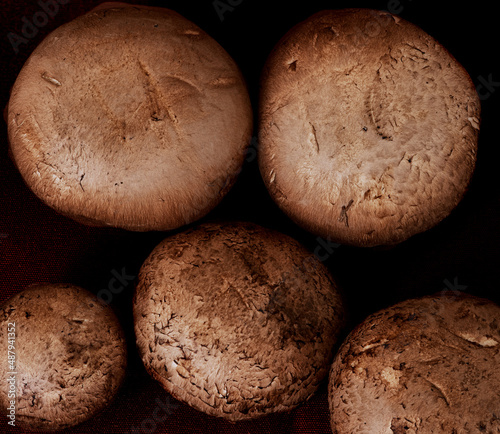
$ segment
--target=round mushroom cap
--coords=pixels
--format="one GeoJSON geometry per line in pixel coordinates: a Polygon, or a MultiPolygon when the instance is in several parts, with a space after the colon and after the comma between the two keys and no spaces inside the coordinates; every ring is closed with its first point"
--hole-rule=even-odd
{"type": "Polygon", "coordinates": [[[111,3],[96,9],[56,29],[37,47],[23,67],[13,87],[8,107],[8,126],[11,155],[26,183],[40,199],[60,213],[90,225],[111,226],[140,231],[174,229],[202,217],[217,205],[233,184],[243,163],[252,132],[252,113],[248,92],[242,75],[234,61],[218,43],[193,23],[174,12],[163,8],[124,5],[111,3]]]}
{"type": "Polygon", "coordinates": [[[30,430],[52,431],[64,429],[80,423],[90,418],[106,406],[116,394],[125,376],[126,364],[126,343],[120,324],[110,308],[101,304],[93,294],[77,286],[62,284],[38,284],[29,287],[6,301],[0,309],[0,346],[3,354],[12,356],[8,362],[0,363],[0,380],[5,387],[0,388],[0,406],[5,414],[10,414],[9,408],[14,400],[15,425],[30,430]]]}
{"type": "Polygon", "coordinates": [[[329,384],[329,403],[333,433],[395,433],[441,433],[500,432],[500,307],[488,300],[466,295],[457,296],[452,292],[402,302],[370,316],[349,335],[337,354],[331,369],[329,384]]]}
{"type": "Polygon", "coordinates": [[[271,413],[287,411],[311,397],[327,374],[333,356],[332,351],[344,321],[344,309],[341,297],[325,266],[296,241],[285,235],[248,223],[206,224],[168,238],[156,247],[142,266],[134,299],[134,323],[138,350],[148,372],[174,397],[207,414],[233,421],[256,418],[271,413]]]}
{"type": "Polygon", "coordinates": [[[395,244],[432,227],[449,215],[464,195],[475,165],[480,119],[480,102],[472,81],[462,66],[435,40],[418,27],[389,13],[365,9],[347,9],[317,13],[288,32],[270,55],[263,72],[259,113],[259,163],[262,176],[272,198],[295,222],[310,231],[344,244],[370,246],[395,244]]]}

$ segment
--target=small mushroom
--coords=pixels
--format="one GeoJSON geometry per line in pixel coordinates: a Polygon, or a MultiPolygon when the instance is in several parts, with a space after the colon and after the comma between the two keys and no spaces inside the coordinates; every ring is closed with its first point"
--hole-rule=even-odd
{"type": "Polygon", "coordinates": [[[259,163],[262,176],[273,199],[295,222],[312,232],[344,244],[359,246],[392,245],[434,226],[451,213],[464,195],[475,166],[480,119],[480,101],[472,81],[466,71],[444,47],[418,27],[389,13],[364,8],[319,12],[290,30],[273,50],[263,71],[259,112],[259,163]]]}
{"type": "Polygon", "coordinates": [[[30,286],[5,302],[0,308],[0,348],[5,357],[0,366],[0,382],[5,386],[0,388],[0,406],[4,414],[13,414],[15,425],[30,430],[55,431],[74,426],[92,417],[106,406],[116,394],[125,376],[126,362],[126,347],[124,335],[118,320],[110,308],[102,304],[89,292],[76,286],[63,284],[39,284],[30,286]]]}
{"type": "Polygon", "coordinates": [[[90,225],[119,227],[138,231],[174,229],[201,218],[218,204],[234,183],[243,163],[252,132],[252,112],[248,92],[242,75],[234,61],[218,43],[194,24],[171,10],[157,7],[133,6],[121,3],[107,3],[51,32],[34,51],[22,69],[12,89],[7,116],[10,147],[13,159],[26,183],[40,199],[60,213],[90,225]]]}
{"type": "Polygon", "coordinates": [[[156,247],[142,266],[134,299],[134,323],[138,350],[148,372],[174,397],[207,414],[233,421],[256,418],[271,413],[289,411],[312,396],[327,374],[333,355],[332,351],[344,322],[344,305],[336,286],[324,265],[296,241],[285,235],[249,223],[213,224],[200,226],[167,238],[156,247]]]}
{"type": "Polygon", "coordinates": [[[500,307],[491,301],[463,294],[444,293],[405,301],[371,315],[348,336],[336,356],[330,372],[329,387],[329,406],[333,433],[394,433],[457,433],[474,432],[495,433],[500,431],[500,307]]]}

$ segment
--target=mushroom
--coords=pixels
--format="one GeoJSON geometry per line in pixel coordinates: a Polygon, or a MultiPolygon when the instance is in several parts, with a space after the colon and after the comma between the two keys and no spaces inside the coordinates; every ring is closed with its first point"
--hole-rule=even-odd
{"type": "Polygon", "coordinates": [[[431,433],[500,432],[500,307],[491,301],[464,294],[459,296],[445,293],[404,301],[371,315],[347,337],[336,356],[330,372],[329,387],[329,406],[333,433],[395,433],[431,433]]]}
{"type": "Polygon", "coordinates": [[[271,196],[285,213],[298,224],[310,231],[340,243],[358,246],[393,245],[431,228],[451,213],[464,195],[474,170],[480,121],[480,101],[469,75],[444,47],[418,27],[390,13],[365,9],[348,9],[319,12],[290,30],[277,45],[269,57],[263,72],[259,113],[259,159],[260,171],[271,196]]]}
{"type": "Polygon", "coordinates": [[[0,387],[0,406],[5,414],[13,414],[15,426],[31,430],[53,431],[68,428],[89,419],[106,406],[116,394],[125,376],[126,362],[126,345],[124,335],[118,320],[110,308],[100,303],[93,294],[77,286],[65,284],[36,284],[18,293],[4,303],[0,309],[0,345],[2,353],[10,358],[0,364],[0,380],[5,387],[0,387]]]}
{"type": "Polygon", "coordinates": [[[36,49],[22,69],[13,87],[8,107],[8,131],[12,157],[26,183],[41,200],[61,213],[85,224],[118,227],[138,231],[174,229],[202,217],[215,207],[232,186],[242,166],[252,130],[252,112],[245,82],[236,64],[220,45],[196,25],[174,12],[163,8],[108,3],[54,30],[36,49]]]}
{"type": "Polygon", "coordinates": [[[154,249],[141,268],[133,303],[134,323],[138,351],[148,372],[175,398],[204,413],[234,421],[256,418],[271,413],[289,411],[312,396],[327,373],[333,357],[332,349],[344,323],[344,305],[335,283],[324,265],[295,240],[283,234],[249,223],[240,222],[223,224],[208,223],[167,238],[154,249]]]}

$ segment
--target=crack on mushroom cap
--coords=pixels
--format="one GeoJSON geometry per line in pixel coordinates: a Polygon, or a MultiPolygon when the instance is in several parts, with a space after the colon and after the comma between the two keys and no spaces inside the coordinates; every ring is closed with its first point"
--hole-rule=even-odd
{"type": "MultiPolygon", "coordinates": [[[[16,421],[20,426],[30,429],[57,430],[73,426],[88,419],[104,408],[116,393],[125,376],[126,360],[125,338],[117,319],[110,308],[100,305],[92,294],[76,286],[63,284],[42,284],[31,286],[7,300],[0,309],[1,326],[0,335],[2,342],[7,342],[7,323],[16,322],[16,382],[17,386],[16,421]]],[[[8,407],[7,389],[0,390],[0,404],[3,409],[8,407]]],[[[0,379],[5,382],[8,375],[7,365],[0,367],[0,379]]]]}
{"type": "Polygon", "coordinates": [[[500,316],[500,307],[487,300],[465,295],[452,299],[445,296],[436,295],[402,302],[374,314],[353,330],[341,347],[331,367],[329,389],[329,402],[333,432],[387,432],[425,432],[461,432],[470,428],[483,426],[487,433],[500,429],[500,421],[492,417],[500,401],[500,352],[494,342],[499,342],[500,332],[497,320],[500,316]]]}
{"type": "Polygon", "coordinates": [[[201,411],[233,421],[254,418],[267,413],[289,410],[308,398],[316,389],[327,372],[332,349],[344,320],[342,301],[331,278],[323,265],[316,260],[309,262],[310,255],[303,247],[288,237],[252,224],[208,224],[168,238],[155,249],[142,267],[134,300],[134,317],[138,348],[147,370],[174,396],[201,411]],[[299,271],[306,258],[309,272],[299,271]]]}

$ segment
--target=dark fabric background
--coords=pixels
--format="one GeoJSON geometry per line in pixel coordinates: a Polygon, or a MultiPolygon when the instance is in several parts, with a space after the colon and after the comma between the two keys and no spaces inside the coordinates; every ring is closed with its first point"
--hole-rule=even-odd
{"type": "MultiPolygon", "coordinates": [[[[500,302],[499,279],[499,246],[498,131],[500,83],[488,89],[483,87],[483,119],[477,168],[467,195],[453,214],[435,228],[393,248],[359,249],[341,246],[333,251],[325,262],[343,289],[351,314],[350,328],[374,311],[410,297],[434,293],[456,283],[467,292],[500,302]]],[[[34,282],[67,282],[80,285],[96,293],[107,286],[114,270],[136,276],[142,262],[166,233],[135,233],[118,230],[86,227],[59,215],[39,201],[27,188],[9,158],[6,127],[3,121],[0,126],[0,303],[34,282]]],[[[126,381],[115,401],[100,415],[67,432],[84,433],[94,432],[111,433],[139,432],[180,433],[330,433],[326,388],[326,382],[311,400],[289,414],[273,415],[257,421],[232,424],[206,416],[171,398],[148,376],[135,352],[131,310],[133,282],[114,297],[111,304],[127,332],[130,356],[126,381]],[[155,426],[151,421],[157,404],[155,399],[169,400],[169,418],[155,426]]],[[[288,29],[313,13],[323,9],[349,7],[390,8],[394,0],[356,2],[311,0],[305,2],[244,0],[220,20],[211,0],[202,1],[177,0],[162,2],[135,1],[141,4],[170,7],[193,21],[214,37],[236,60],[246,77],[253,102],[256,107],[259,75],[266,57],[273,46],[288,29]]],[[[401,16],[420,26],[446,46],[465,67],[476,85],[489,80],[500,81],[498,66],[498,26],[489,2],[476,1],[464,7],[454,2],[446,3],[400,0],[401,16]]],[[[24,17],[31,19],[42,7],[35,1],[0,1],[0,49],[1,63],[0,86],[0,108],[5,107],[11,87],[21,67],[35,47],[50,31],[94,7],[99,1],[69,0],[27,44],[21,44],[17,55],[6,37],[10,31],[21,35],[24,17]]],[[[271,201],[262,183],[255,160],[247,163],[236,185],[220,205],[203,220],[250,220],[292,235],[312,250],[318,246],[318,240],[293,224],[271,201]]],[[[0,415],[0,432],[23,432],[9,427],[5,415],[0,415]]],[[[0,364],[7,360],[7,355],[0,354],[0,364]]]]}

